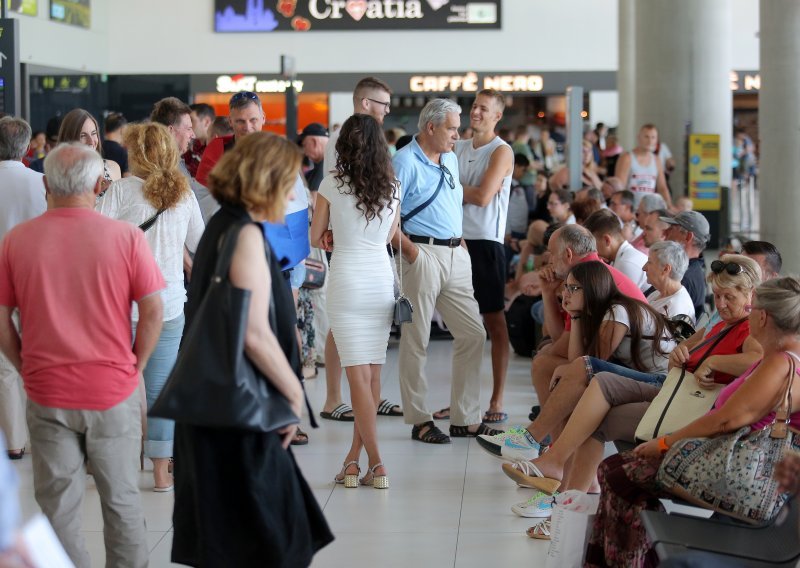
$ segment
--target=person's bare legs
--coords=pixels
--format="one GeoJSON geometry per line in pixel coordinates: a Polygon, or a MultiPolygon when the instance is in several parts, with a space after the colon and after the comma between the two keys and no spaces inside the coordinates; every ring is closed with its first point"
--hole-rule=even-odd
{"type": "Polygon", "coordinates": [[[584,492],[600,493],[600,487],[597,478],[597,470],[603,459],[604,451],[604,443],[590,436],[576,451],[572,457],[570,466],[566,471],[567,474],[564,480],[563,490],[574,489],[584,492]]]}
{"type": "Polygon", "coordinates": [[[496,312],[484,313],[483,318],[491,343],[492,370],[493,376],[493,389],[487,414],[496,414],[503,411],[503,396],[509,359],[510,354],[508,330],[504,311],[500,310],[496,312]]]}
{"type": "Polygon", "coordinates": [[[531,366],[531,373],[533,385],[537,395],[539,405],[542,409],[550,396],[550,391],[549,386],[555,371],[558,367],[568,363],[567,359],[551,353],[549,346],[543,349],[533,358],[531,366]]]}
{"type": "MultiPolygon", "coordinates": [[[[345,463],[359,460],[362,448],[366,450],[371,468],[381,462],[378,446],[377,429],[377,409],[380,399],[380,373],[381,365],[358,365],[345,368],[350,387],[352,403],[355,416],[353,441],[350,450],[345,459],[345,463]]],[[[385,475],[385,468],[377,468],[375,475],[385,475]]]]}
{"type": "MultiPolygon", "coordinates": [[[[342,373],[341,363],[337,348],[331,331],[329,330],[326,340],[324,353],[325,363],[326,386],[327,390],[325,403],[323,407],[323,412],[331,412],[342,403],[341,375],[342,373]]],[[[343,416],[353,416],[352,412],[347,412],[343,416]]]]}
{"type": "Polygon", "coordinates": [[[558,367],[553,374],[553,378],[559,378],[558,383],[548,397],[546,404],[542,405],[540,415],[526,428],[538,443],[542,440],[571,415],[586,389],[587,385],[586,371],[583,358],[579,357],[571,363],[558,367]]]}

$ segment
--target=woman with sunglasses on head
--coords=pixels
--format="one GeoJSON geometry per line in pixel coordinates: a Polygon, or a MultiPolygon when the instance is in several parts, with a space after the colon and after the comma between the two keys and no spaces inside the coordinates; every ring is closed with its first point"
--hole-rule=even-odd
{"type": "MultiPolygon", "coordinates": [[[[63,119],[60,126],[57,140],[58,144],[66,142],[79,142],[93,148],[102,156],[103,154],[99,128],[97,120],[87,111],[83,109],[77,108],[68,112],[63,119]]],[[[112,182],[121,179],[122,175],[119,165],[112,160],[104,159],[104,192],[112,182]]]]}
{"type": "MultiPolygon", "coordinates": [[[[661,384],[649,384],[612,372],[599,372],[593,377],[560,435],[548,452],[533,460],[515,466],[503,465],[505,473],[520,484],[549,492],[557,489],[587,491],[596,485],[597,468],[603,458],[604,443],[618,440],[634,444],[637,426],[661,388],[661,384]]],[[[716,299],[725,319],[709,331],[701,330],[676,347],[670,355],[669,368],[682,367],[695,374],[701,388],[711,388],[716,383],[727,384],[761,358],[762,348],[750,334],[747,308],[755,288],[760,282],[760,270],[754,260],[738,255],[729,255],[730,269],[712,264],[719,271],[708,276],[716,299]]],[[[511,510],[522,516],[532,517],[551,501],[534,496],[529,503],[516,504],[511,510]]],[[[529,536],[541,539],[542,526],[530,528],[529,536]]],[[[651,255],[658,253],[651,247],[651,255]]]]}
{"type": "Polygon", "coordinates": [[[349,382],[354,416],[353,440],[342,469],[334,480],[350,488],[366,485],[381,489],[388,488],[388,476],[379,454],[376,424],[376,413],[380,400],[380,372],[385,361],[394,303],[392,267],[385,248],[399,226],[399,183],[395,177],[390,155],[377,120],[366,114],[355,114],[343,123],[336,145],[337,159],[334,173],[325,177],[320,185],[311,232],[312,242],[320,248],[333,251],[327,295],[327,311],[334,340],[349,382]],[[366,449],[369,462],[367,474],[359,481],[361,449],[366,449]]]}
{"type": "MultiPolygon", "coordinates": [[[[800,351],[800,280],[794,276],[768,280],[757,288],[748,309],[749,328],[753,339],[763,346],[762,356],[722,390],[712,410],[676,432],[640,445],[633,451],[609,457],[600,467],[601,501],[590,538],[586,559],[586,566],[616,566],[635,567],[654,565],[656,561],[639,515],[643,509],[661,510],[660,497],[668,497],[655,480],[665,453],[677,442],[688,439],[705,439],[728,434],[747,426],[754,432],[770,426],[785,394],[788,380],[792,380],[792,390],[796,393],[800,387],[800,362],[797,358],[800,351]],[[789,378],[792,357],[797,367],[794,377],[789,378]]],[[[800,450],[800,413],[795,401],[789,420],[789,435],[794,451],[800,450]]],[[[708,466],[708,479],[719,479],[719,484],[725,485],[726,470],[712,462],[708,466]]]]}

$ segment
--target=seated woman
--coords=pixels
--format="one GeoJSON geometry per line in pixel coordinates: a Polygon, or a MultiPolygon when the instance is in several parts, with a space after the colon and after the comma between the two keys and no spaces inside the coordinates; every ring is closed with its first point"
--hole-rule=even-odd
{"type": "Polygon", "coordinates": [[[547,209],[554,223],[571,224],[576,223],[575,217],[571,211],[571,205],[574,199],[574,194],[570,191],[566,189],[559,189],[551,191],[547,201],[547,209]]]}
{"type": "MultiPolygon", "coordinates": [[[[599,175],[597,163],[594,160],[592,143],[583,139],[582,150],[582,173],[581,182],[583,188],[594,188],[599,189],[603,186],[599,175]]],[[[550,177],[549,184],[552,189],[569,189],[569,168],[565,166],[550,177]]]]}
{"type": "Polygon", "coordinates": [[[569,338],[569,363],[555,369],[550,387],[551,393],[540,414],[526,429],[512,429],[499,435],[478,437],[478,445],[491,454],[507,461],[532,459],[538,456],[540,443],[546,436],[554,432],[570,415],[583,394],[590,378],[597,372],[610,371],[647,383],[660,384],[665,379],[668,363],[667,355],[673,344],[666,331],[663,318],[647,304],[624,295],[617,288],[610,272],[601,261],[580,262],[571,269],[564,284],[562,306],[571,316],[572,326],[569,338]],[[644,337],[664,338],[658,342],[644,337]]]}
{"type": "Polygon", "coordinates": [[[649,249],[648,260],[642,268],[647,276],[647,282],[656,289],[647,297],[649,305],[668,318],[678,315],[687,315],[694,326],[695,320],[695,311],[691,297],[681,281],[688,267],[688,257],[683,247],[678,243],[671,241],[664,241],[653,244],[649,249]]]}
{"type": "MultiPolygon", "coordinates": [[[[753,431],[769,425],[774,417],[774,411],[784,395],[790,366],[789,358],[800,352],[800,280],[795,277],[785,277],[768,281],[757,288],[749,318],[751,334],[763,347],[763,358],[721,391],[713,410],[674,433],[638,446],[634,451],[610,457],[600,467],[599,474],[602,490],[601,501],[589,543],[586,560],[586,566],[615,566],[636,567],[650,564],[649,545],[639,514],[642,510],[659,508],[661,493],[654,480],[665,451],[678,441],[690,438],[708,438],[732,432],[749,425],[753,431]]],[[[790,427],[800,429],[800,411],[790,415],[790,427]]],[[[796,433],[790,432],[795,450],[800,449],[800,440],[796,433]]],[[[800,388],[798,373],[792,378],[794,391],[800,388]]],[[[723,471],[710,471],[710,475],[724,475],[723,471]]]]}
{"type": "MultiPolygon", "coordinates": [[[[634,443],[636,428],[651,402],[658,393],[660,386],[647,384],[610,373],[598,373],[591,381],[563,431],[548,452],[530,462],[523,463],[513,468],[504,464],[503,471],[519,484],[552,492],[559,488],[587,491],[595,484],[597,468],[603,458],[604,442],[619,440],[634,443]],[[571,457],[571,468],[565,470],[571,457]]],[[[762,357],[762,348],[750,334],[748,310],[754,290],[760,282],[760,270],[756,262],[740,255],[729,255],[728,259],[741,269],[736,275],[725,270],[709,276],[716,304],[725,319],[706,333],[701,330],[674,349],[669,358],[669,369],[682,366],[694,373],[700,387],[709,387],[716,383],[728,384],[762,357]]],[[[514,511],[523,516],[543,516],[535,513],[550,502],[532,499],[514,506],[514,511]]],[[[533,527],[534,535],[543,531],[544,527],[533,527]]]]}

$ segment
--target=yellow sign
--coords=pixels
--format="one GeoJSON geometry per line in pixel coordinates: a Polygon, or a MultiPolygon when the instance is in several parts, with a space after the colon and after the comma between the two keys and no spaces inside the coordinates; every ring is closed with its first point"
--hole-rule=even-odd
{"type": "Polygon", "coordinates": [[[721,208],[720,185],[720,138],[718,134],[691,134],[689,141],[688,177],[689,187],[689,196],[693,201],[694,209],[702,211],[717,211],[721,208]]]}

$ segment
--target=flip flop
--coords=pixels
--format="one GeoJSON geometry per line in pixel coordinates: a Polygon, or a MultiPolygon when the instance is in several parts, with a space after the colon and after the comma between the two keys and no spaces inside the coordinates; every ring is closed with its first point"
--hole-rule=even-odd
{"type": "Polygon", "coordinates": [[[155,487],[154,486],[153,491],[157,493],[165,493],[172,492],[174,489],[174,484],[168,486],[164,487],[155,487]]]}
{"type": "Polygon", "coordinates": [[[378,407],[377,411],[377,415],[382,416],[391,416],[395,417],[399,416],[403,416],[403,412],[399,405],[391,402],[386,399],[382,399],[378,407]]]}
{"type": "Polygon", "coordinates": [[[309,442],[309,438],[307,434],[299,428],[296,431],[294,439],[289,443],[293,446],[298,446],[307,445],[309,442]]]}
{"type": "Polygon", "coordinates": [[[433,413],[432,416],[435,420],[448,420],[450,417],[450,406],[433,413]]]}
{"type": "Polygon", "coordinates": [[[502,469],[505,474],[519,485],[523,487],[537,489],[552,495],[558,490],[561,484],[560,480],[545,477],[539,469],[532,463],[528,461],[518,461],[512,464],[508,463],[503,464],[502,469]]]}
{"type": "Polygon", "coordinates": [[[483,422],[489,424],[493,424],[506,422],[508,419],[508,413],[501,411],[490,412],[492,411],[486,411],[483,417],[483,422]]]}
{"type": "Polygon", "coordinates": [[[533,539],[546,540],[551,540],[551,519],[547,518],[539,522],[526,530],[526,535],[533,539]]]}
{"type": "Polygon", "coordinates": [[[330,412],[326,412],[324,411],[320,412],[320,416],[325,419],[336,421],[353,422],[354,420],[354,416],[345,416],[345,414],[354,412],[353,410],[349,405],[342,403],[330,412]]]}

